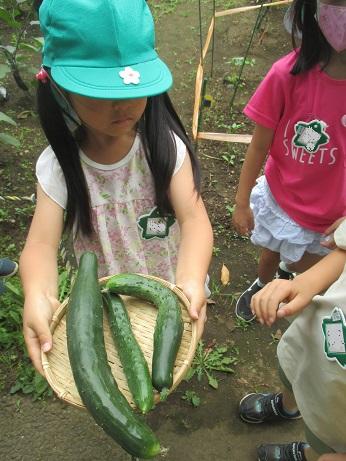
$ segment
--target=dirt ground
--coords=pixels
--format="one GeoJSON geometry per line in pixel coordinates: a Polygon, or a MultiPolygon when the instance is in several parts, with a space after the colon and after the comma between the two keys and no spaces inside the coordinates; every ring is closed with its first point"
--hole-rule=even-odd
{"type": "MultiPolygon", "coordinates": [[[[206,343],[215,340],[217,344],[230,344],[239,351],[239,359],[233,374],[218,374],[220,384],[217,390],[211,388],[206,381],[199,382],[195,379],[182,383],[166,402],[160,404],[146,419],[164,446],[169,448],[166,461],[204,461],[213,459],[221,461],[251,461],[256,459],[255,447],[262,442],[281,442],[303,439],[301,422],[266,425],[247,425],[239,420],[237,410],[239,399],[248,392],[278,390],[279,386],[276,370],[277,363],[275,354],[277,339],[286,326],[285,321],[268,330],[256,324],[246,328],[236,322],[234,314],[234,299],[256,275],[257,250],[247,240],[237,236],[229,220],[242,159],[247,146],[204,141],[198,147],[203,170],[203,194],[215,232],[215,253],[210,270],[214,304],[210,306],[204,337],[206,343]],[[181,398],[186,390],[194,390],[201,398],[201,404],[195,409],[181,398]],[[220,272],[223,262],[231,271],[231,282],[225,289],[220,285],[220,272]]],[[[5,389],[0,395],[0,461],[91,461],[130,460],[129,456],[107,437],[86,413],[62,403],[55,398],[36,402],[21,395],[10,396],[5,389]]],[[[203,109],[203,131],[226,131],[235,123],[233,130],[251,134],[251,125],[241,116],[241,109],[258,83],[275,60],[290,49],[290,40],[282,25],[284,9],[279,7],[268,12],[262,23],[260,32],[256,33],[249,57],[255,61],[245,67],[243,88],[239,90],[232,113],[228,110],[233,90],[226,79],[232,72],[229,63],[232,57],[243,56],[258,13],[248,13],[217,19],[213,75],[208,81],[207,92],[214,100],[212,107],[203,109]]],[[[175,78],[175,86],[171,94],[177,108],[187,127],[191,127],[195,73],[199,56],[198,1],[189,0],[179,4],[173,12],[160,17],[157,27],[158,51],[171,67],[175,78]]],[[[31,142],[25,151],[5,150],[0,168],[7,172],[6,184],[2,184],[5,194],[29,195],[34,189],[34,160],[46,144],[36,128],[37,120],[30,118],[19,121],[22,130],[37,130],[30,136],[31,142]],[[31,181],[21,181],[22,172],[19,167],[24,156],[29,158],[32,170],[31,181]]],[[[24,238],[12,223],[0,223],[2,239],[7,239],[11,229],[11,238],[24,238]]],[[[211,2],[203,2],[203,34],[209,24],[211,2]]],[[[211,63],[209,52],[206,67],[208,76],[211,63]]],[[[14,97],[9,104],[19,103],[14,97]]]]}

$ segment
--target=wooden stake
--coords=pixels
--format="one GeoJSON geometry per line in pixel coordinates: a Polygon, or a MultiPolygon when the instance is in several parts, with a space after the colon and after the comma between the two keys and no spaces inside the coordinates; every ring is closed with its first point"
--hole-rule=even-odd
{"type": "Polygon", "coordinates": [[[196,134],[198,139],[212,140],[225,142],[242,143],[247,144],[251,143],[252,135],[248,134],[229,134],[225,133],[209,132],[200,132],[196,134]]]}
{"type": "Polygon", "coordinates": [[[287,4],[292,3],[292,0],[281,0],[281,1],[270,3],[266,3],[262,5],[261,4],[257,5],[247,6],[235,8],[218,12],[215,13],[215,17],[219,17],[236,14],[239,13],[253,10],[258,9],[262,7],[269,7],[287,4]]]}

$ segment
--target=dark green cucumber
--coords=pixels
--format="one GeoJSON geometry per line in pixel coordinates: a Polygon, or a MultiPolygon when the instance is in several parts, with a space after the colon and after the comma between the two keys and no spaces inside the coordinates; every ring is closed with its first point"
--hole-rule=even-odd
{"type": "Polygon", "coordinates": [[[97,259],[95,255],[87,252],[82,255],[76,279],[72,289],[67,312],[67,343],[70,362],[75,382],[81,398],[83,402],[95,420],[105,431],[109,435],[129,453],[134,456],[147,459],[156,456],[160,451],[160,445],[155,435],[148,426],[137,417],[125,398],[120,392],[111,372],[107,359],[103,334],[103,314],[102,297],[97,277],[97,259]]]}
{"type": "Polygon", "coordinates": [[[148,365],[141,349],[133,333],[128,313],[121,297],[113,293],[103,292],[104,301],[104,305],[108,313],[109,322],[112,335],[115,344],[122,364],[129,388],[133,396],[135,403],[142,412],[146,413],[153,408],[154,402],[153,388],[148,365]]]}
{"type": "Polygon", "coordinates": [[[180,345],[183,332],[183,324],[179,302],[177,297],[171,290],[155,280],[136,274],[118,274],[109,279],[106,284],[106,288],[115,293],[129,295],[146,300],[154,304],[158,309],[158,313],[155,327],[152,368],[152,381],[155,388],[160,391],[171,388],[173,383],[173,370],[175,361],[180,345]]]}

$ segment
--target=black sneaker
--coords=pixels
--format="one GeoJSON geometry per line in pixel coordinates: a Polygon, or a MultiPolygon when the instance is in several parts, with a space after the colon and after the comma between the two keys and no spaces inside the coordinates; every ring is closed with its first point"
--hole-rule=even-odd
{"type": "Polygon", "coordinates": [[[15,275],[18,269],[18,265],[17,263],[6,258],[0,258],[0,276],[3,277],[9,277],[15,275]]]}
{"type": "Polygon", "coordinates": [[[241,294],[237,301],[235,309],[235,313],[237,317],[247,322],[251,322],[256,316],[251,310],[250,304],[253,295],[259,291],[263,288],[258,285],[256,280],[248,289],[241,294]]]}
{"type": "Polygon", "coordinates": [[[239,415],[242,420],[248,423],[259,423],[276,420],[287,419],[297,419],[301,418],[300,412],[298,411],[292,415],[285,413],[282,407],[282,393],[271,393],[267,394],[263,393],[251,393],[242,398],[239,404],[239,415]]]}
{"type": "Polygon", "coordinates": [[[270,444],[262,445],[257,448],[258,461],[306,461],[304,450],[310,446],[303,442],[292,442],[288,444],[270,444]]]}
{"type": "Polygon", "coordinates": [[[287,271],[284,270],[279,267],[278,267],[275,278],[277,279],[290,280],[294,279],[296,275],[296,273],[287,271]]]}

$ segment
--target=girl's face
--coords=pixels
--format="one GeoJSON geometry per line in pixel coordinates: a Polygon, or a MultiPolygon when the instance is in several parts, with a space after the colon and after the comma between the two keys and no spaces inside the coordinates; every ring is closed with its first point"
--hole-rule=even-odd
{"type": "Polygon", "coordinates": [[[137,123],[143,115],[148,98],[119,100],[114,100],[96,99],[69,93],[69,99],[74,109],[86,127],[101,134],[114,137],[123,135],[133,131],[137,123]]]}

